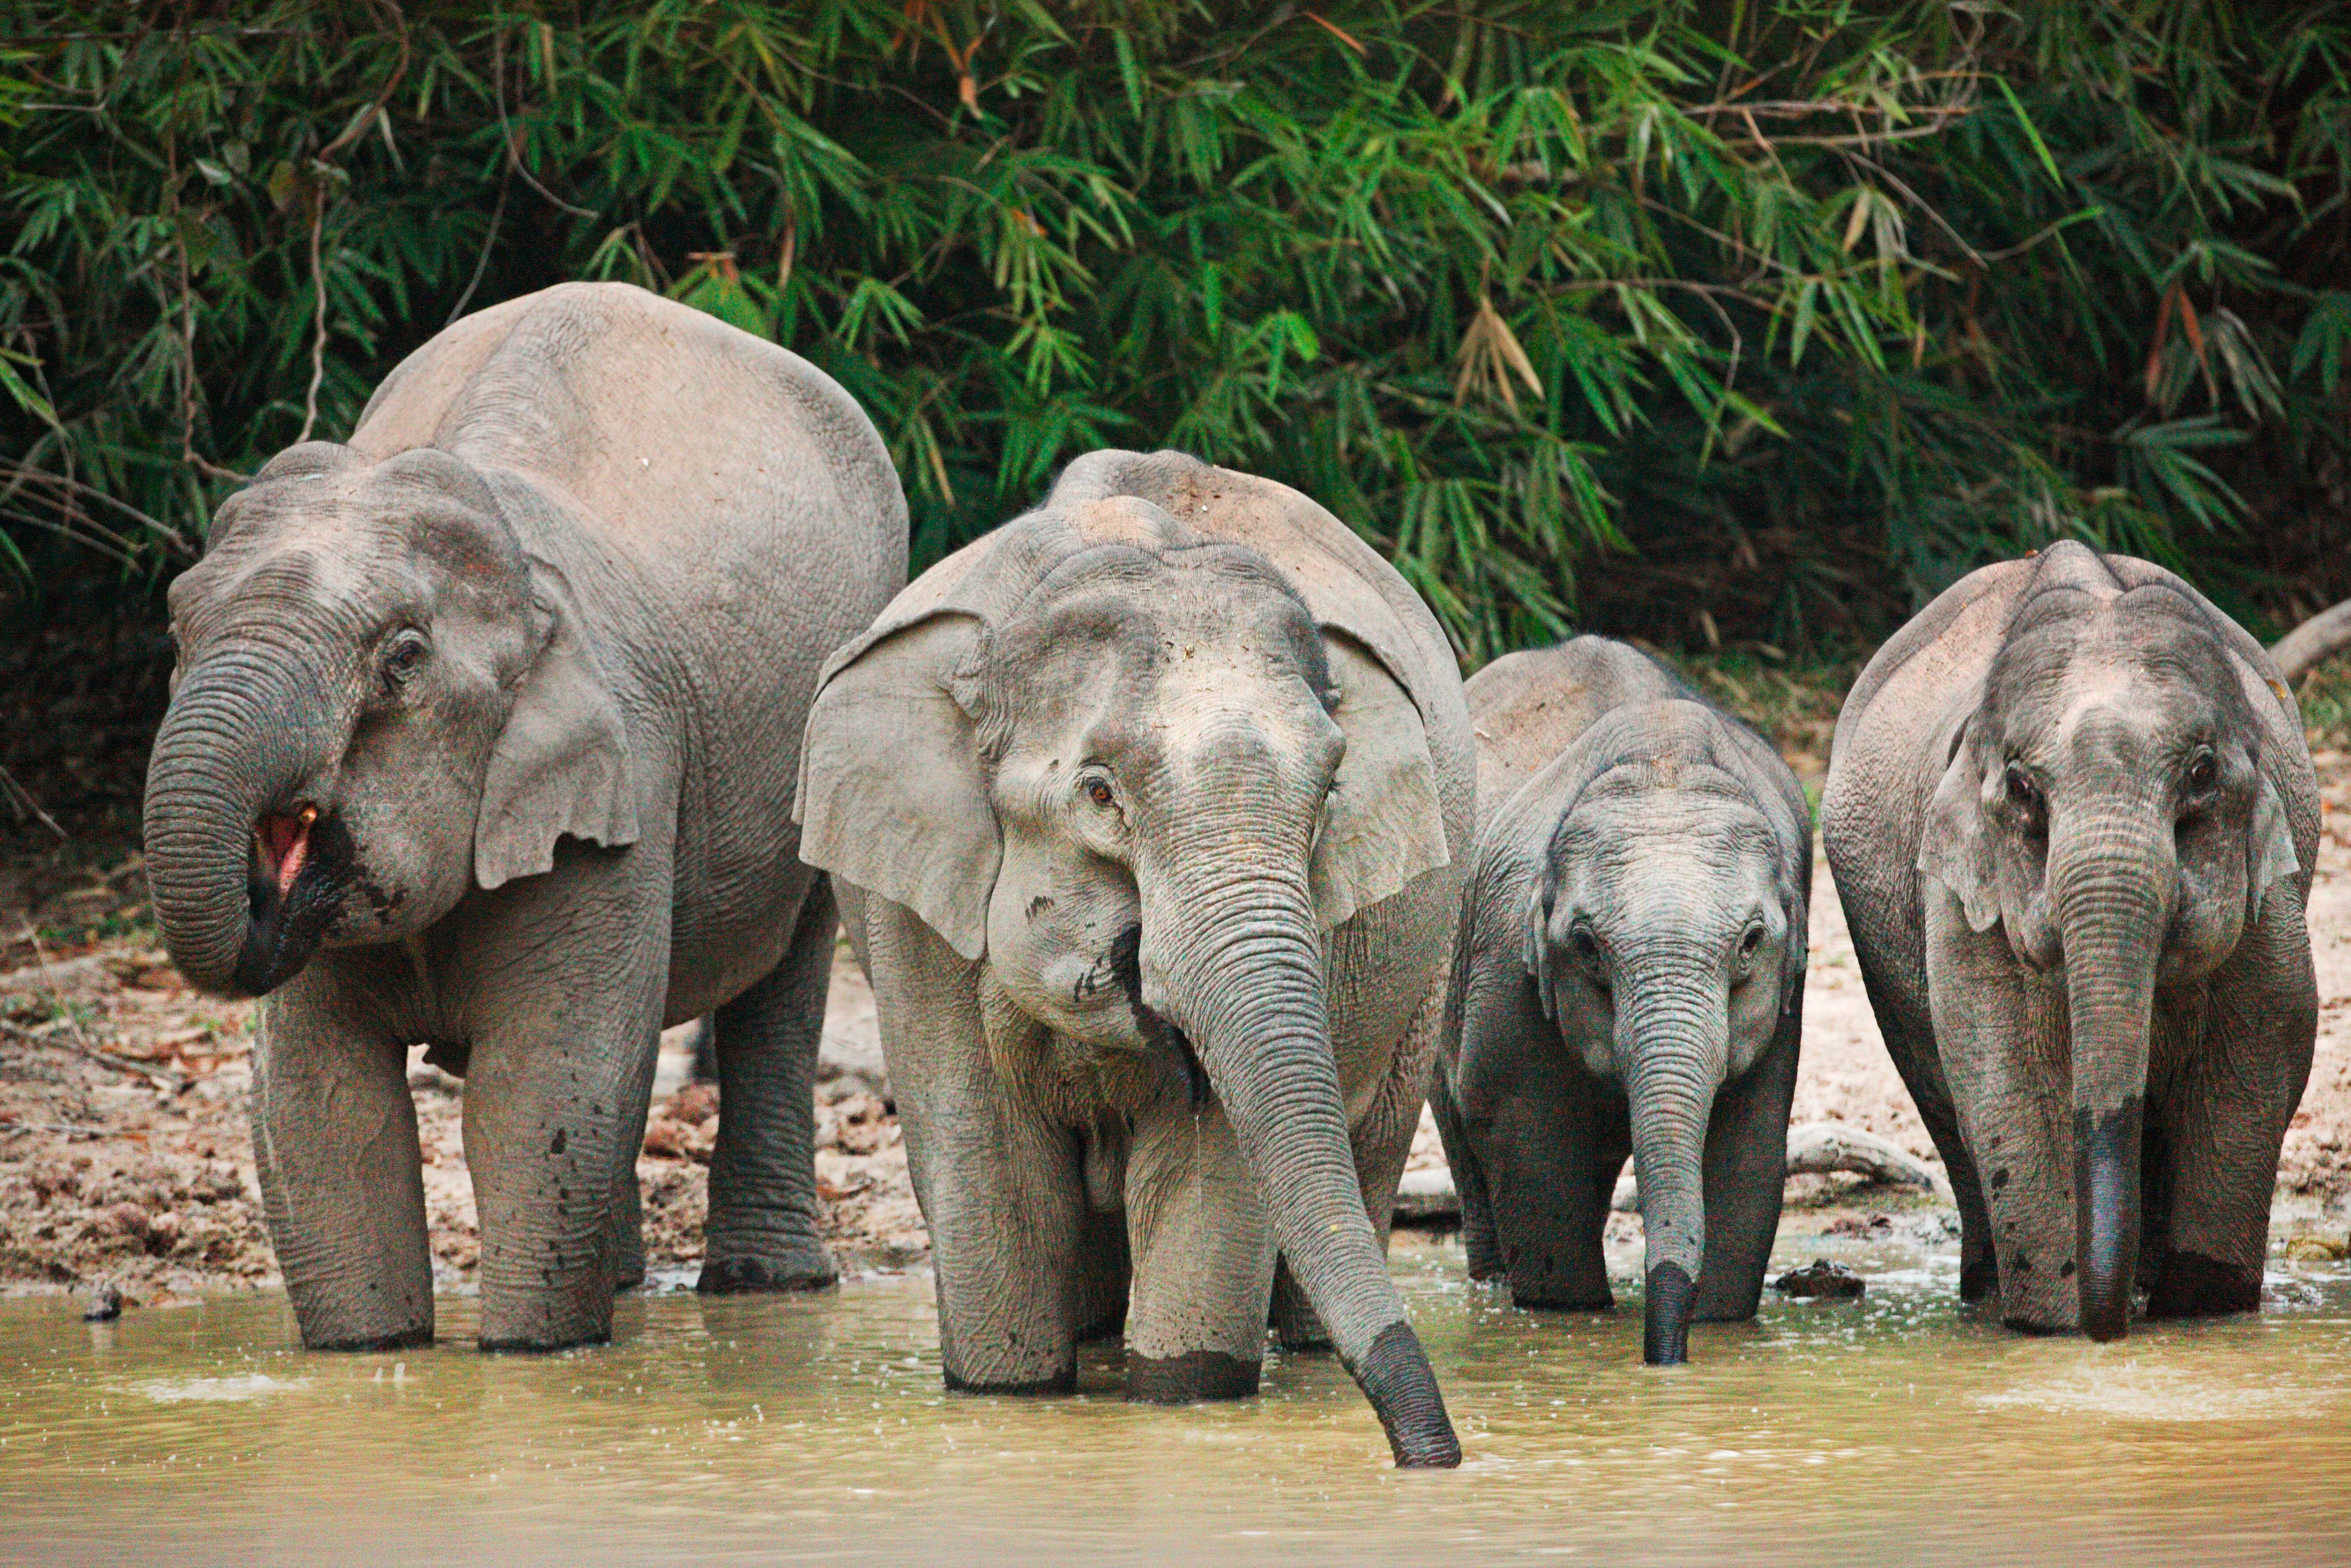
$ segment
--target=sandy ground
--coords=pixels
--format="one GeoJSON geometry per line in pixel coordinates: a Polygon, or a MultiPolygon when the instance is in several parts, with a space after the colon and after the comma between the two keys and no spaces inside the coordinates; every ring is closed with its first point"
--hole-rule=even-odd
{"type": "MultiPolygon", "coordinates": [[[[252,1008],[194,996],[136,924],[136,862],[91,871],[62,901],[124,905],[133,931],[70,954],[48,950],[19,911],[0,934],[0,1292],[56,1291],[113,1282],[134,1305],[277,1281],[260,1213],[245,1113],[252,1008]]],[[[844,953],[835,970],[817,1094],[820,1187],[827,1238],[849,1270],[894,1270],[921,1262],[928,1250],[880,1059],[871,991],[844,953]]],[[[2336,1244],[2351,1174],[2351,753],[2319,755],[2329,814],[2309,916],[2323,1004],[2316,1060],[2280,1170],[2279,1235],[2310,1233],[2313,1246],[2336,1244]]],[[[1882,1044],[1866,1000],[1833,883],[1823,863],[1814,878],[1803,1065],[1793,1119],[1855,1123],[1931,1161],[1933,1150],[1882,1044]]],[[[688,1081],[690,1049],[683,1030],[667,1036],[639,1175],[645,1197],[647,1252],[656,1284],[690,1283],[698,1258],[716,1092],[688,1081]]],[[[462,1084],[421,1060],[411,1059],[436,1268],[446,1289],[469,1285],[480,1247],[461,1135],[462,1084]]],[[[1921,1204],[1846,1176],[1792,1177],[1787,1227],[1795,1231],[1864,1229],[1921,1204]]],[[[1413,1167],[1443,1164],[1426,1116],[1413,1167]]],[[[1615,1228],[1637,1234],[1637,1218],[1620,1214],[1615,1228]]],[[[1905,1223],[1949,1224],[1932,1213],[1905,1223]]]]}

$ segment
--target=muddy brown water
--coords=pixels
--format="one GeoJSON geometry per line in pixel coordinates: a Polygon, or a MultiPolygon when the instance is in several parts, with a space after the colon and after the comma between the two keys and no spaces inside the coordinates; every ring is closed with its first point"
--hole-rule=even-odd
{"type": "Polygon", "coordinates": [[[444,1298],[439,1346],[398,1354],[307,1355],[281,1295],[245,1295],[88,1326],[57,1298],[0,1301],[0,1558],[11,1561],[652,1563],[732,1561],[1282,1563],[2087,1563],[2351,1562],[2351,1268],[2277,1262],[2259,1318],[2146,1327],[2117,1345],[2017,1337],[1959,1311],[1951,1248],[1799,1238],[1782,1240],[1780,1267],[1829,1255],[1871,1276],[1859,1303],[1792,1302],[1769,1293],[1758,1322],[1698,1328],[1687,1368],[1642,1368],[1634,1251],[1614,1260],[1626,1277],[1613,1315],[1530,1315],[1462,1278],[1458,1242],[1400,1239],[1393,1269],[1437,1367],[1469,1458],[1458,1473],[1398,1474],[1369,1411],[1329,1357],[1275,1358],[1259,1400],[1170,1411],[1124,1403],[1114,1346],[1089,1350],[1078,1397],[1030,1400],[945,1394],[927,1276],[868,1278],[822,1298],[701,1300],[681,1291],[625,1299],[612,1345],[547,1357],[484,1357],[471,1349],[472,1301],[444,1298]]]}

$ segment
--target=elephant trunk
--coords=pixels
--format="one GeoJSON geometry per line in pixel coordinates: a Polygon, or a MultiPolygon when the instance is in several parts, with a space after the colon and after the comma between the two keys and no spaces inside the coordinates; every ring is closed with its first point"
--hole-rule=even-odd
{"type": "Polygon", "coordinates": [[[272,865],[263,865],[269,850],[256,841],[266,818],[297,806],[292,798],[329,750],[319,729],[319,688],[273,651],[239,651],[219,653],[189,670],[174,695],[152,752],[142,813],[148,878],[162,934],[176,966],[201,989],[220,995],[254,996],[270,990],[298,969],[326,923],[317,889],[306,888],[298,900],[269,873],[289,866],[288,884],[312,853],[310,821],[289,824],[276,841],[272,865]]]}
{"type": "Polygon", "coordinates": [[[1266,1197],[1277,1240],[1338,1352],[1384,1425],[1399,1467],[1452,1467],[1462,1458],[1436,1377],[1393,1282],[1363,1197],[1327,1022],[1321,946],[1302,872],[1267,871],[1261,849],[1243,845],[1197,848],[1171,859],[1179,867],[1145,907],[1144,950],[1176,956],[1161,963],[1169,1009],[1192,1043],[1266,1197]]]}
{"type": "Polygon", "coordinates": [[[1728,1051],[1728,1016],[1719,976],[1667,966],[1629,969],[1618,982],[1614,1042],[1627,1096],[1645,1237],[1644,1361],[1652,1365],[1679,1364],[1687,1359],[1687,1342],[1707,1242],[1702,1164],[1719,1067],[1728,1051]]]}
{"type": "Polygon", "coordinates": [[[2113,1341],[2127,1333],[2140,1229],[2140,1145],[2155,983],[2163,938],[2172,915],[2175,856],[2168,822],[2107,820],[2064,830],[2053,827],[2049,881],[2063,945],[2072,1045],[2078,1322],[2094,1341],[2113,1341]]]}

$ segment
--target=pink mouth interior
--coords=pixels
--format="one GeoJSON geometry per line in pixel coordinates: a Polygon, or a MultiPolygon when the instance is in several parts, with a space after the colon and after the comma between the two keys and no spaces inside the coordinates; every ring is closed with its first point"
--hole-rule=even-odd
{"type": "Polygon", "coordinates": [[[256,829],[257,844],[266,873],[271,877],[281,897],[288,891],[306,862],[311,825],[317,815],[316,809],[307,807],[294,814],[273,814],[263,819],[256,829]]]}

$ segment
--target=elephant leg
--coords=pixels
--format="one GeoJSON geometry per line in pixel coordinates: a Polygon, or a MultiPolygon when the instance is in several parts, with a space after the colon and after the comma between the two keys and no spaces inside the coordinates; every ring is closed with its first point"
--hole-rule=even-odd
{"type": "Polygon", "coordinates": [[[786,955],[770,973],[717,1011],[715,1028],[720,1094],[718,1128],[710,1171],[705,1263],[696,1289],[706,1293],[815,1289],[835,1283],[839,1270],[820,1239],[813,1164],[813,1078],[829,992],[837,922],[829,879],[819,876],[805,895],[786,955]]]}
{"type": "Polygon", "coordinates": [[[1579,1082],[1530,1083],[1527,1094],[1501,1103],[1478,1144],[1496,1208],[1498,1235],[1515,1306],[1532,1310],[1606,1311],[1614,1305],[1605,1263],[1604,1240],[1614,1189],[1631,1151],[1630,1116],[1623,1094],[1569,1066],[1562,1071],[1579,1082]]]}
{"type": "Polygon", "coordinates": [[[1073,1314],[1079,1342],[1092,1343],[1118,1337],[1125,1326],[1132,1274],[1126,1223],[1123,1211],[1088,1210],[1077,1250],[1076,1304],[1073,1314]]]}
{"type": "Polygon", "coordinates": [[[536,1005],[523,1000],[501,1009],[517,1025],[475,1040],[464,1103],[465,1149],[474,1178],[482,1234],[480,1343],[485,1350],[549,1350],[610,1339],[613,1295],[623,1258],[614,1211],[616,1192],[625,1178],[632,1188],[659,1042],[658,1010],[650,984],[623,998],[583,989],[536,1005]]]}
{"type": "Polygon", "coordinates": [[[1928,912],[1928,936],[1945,955],[1933,996],[1934,1028],[1965,1145],[1981,1155],[2002,1322],[2028,1333],[2070,1333],[2079,1322],[2074,1200],[2074,1144],[2070,1099],[2069,1023],[2063,989],[2022,975],[1999,929],[1972,934],[1946,894],[1928,912]]]}
{"type": "MultiPolygon", "coordinates": [[[[1416,1013],[1362,1117],[1351,1127],[1351,1143],[1366,1211],[1384,1252],[1390,1239],[1396,1191],[1408,1159],[1428,1090],[1445,993],[1444,968],[1416,1013]]],[[[1277,1267],[1271,1319],[1285,1352],[1323,1351],[1331,1348],[1331,1338],[1284,1260],[1277,1267]]]]}
{"type": "Polygon", "coordinates": [[[1781,1215],[1785,1184],[1788,1118],[1798,1071],[1802,1007],[1789,1012],[1771,1047],[1739,1079],[1723,1086],[1715,1098],[1704,1157],[1703,1181],[1707,1245],[1692,1316],[1698,1322],[1740,1322],[1755,1315],[1781,1215]]]}
{"type": "Polygon", "coordinates": [[[1034,1028],[999,997],[992,1012],[983,1012],[980,964],[963,960],[912,910],[867,894],[862,921],[882,1040],[917,1197],[931,1234],[945,1379],[950,1389],[979,1393],[1067,1393],[1075,1389],[1078,1250],[1085,1226],[1085,1190],[1078,1138],[999,1075],[991,1053],[990,1032],[1034,1028]]]}
{"type": "Polygon", "coordinates": [[[642,1222],[643,1212],[642,1191],[632,1158],[625,1169],[616,1173],[608,1213],[606,1246],[611,1258],[614,1290],[619,1292],[643,1285],[647,1272],[642,1222]]]}
{"type": "Polygon", "coordinates": [[[2147,1109],[2168,1166],[2169,1214],[2150,1283],[2150,1318],[2205,1316],[2257,1310],[2280,1148],[2308,1078],[2317,1015],[2316,988],[2298,889],[2289,883],[2271,891],[2262,926],[2250,931],[2213,982],[2205,1015],[2168,1092],[2147,1109]]]}
{"type": "Polygon", "coordinates": [[[1459,1205],[1468,1273],[1472,1280],[1489,1280],[1504,1273],[1487,1179],[1468,1137],[1446,1072],[1441,1065],[1432,1075],[1428,1102],[1441,1137],[1459,1205]]]}
{"type": "Polygon", "coordinates": [[[315,964],[264,1003],[253,1056],[252,1131],[267,1226],[307,1349],[375,1350],[429,1344],[434,1337],[434,1306],[416,1118],[406,1081],[404,1047],[350,1019],[322,965],[315,964]]]}
{"type": "Polygon", "coordinates": [[[1949,1180],[1961,1224],[1960,1297],[1964,1303],[1986,1300],[1998,1294],[1999,1276],[1989,1207],[1974,1157],[1961,1133],[1959,1118],[1938,1052],[1923,972],[1896,980],[1863,946],[1856,933],[1856,950],[1865,988],[1889,1053],[1915,1104],[1949,1180]]]}
{"type": "Polygon", "coordinates": [[[1129,1398],[1167,1404],[1247,1397],[1259,1390],[1269,1303],[1278,1249],[1260,1186],[1243,1157],[1232,1129],[1218,1105],[1195,1111],[1184,1096],[1171,1094],[1137,1117],[1127,1174],[1126,1206],[1134,1268],[1126,1338],[1129,1398]]]}

